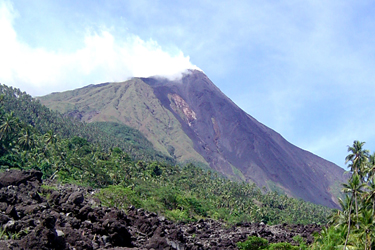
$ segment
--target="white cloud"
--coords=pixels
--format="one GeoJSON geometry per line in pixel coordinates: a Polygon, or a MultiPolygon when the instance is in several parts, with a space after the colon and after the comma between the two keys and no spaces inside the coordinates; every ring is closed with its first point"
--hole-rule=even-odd
{"type": "Polygon", "coordinates": [[[0,83],[15,86],[34,95],[40,95],[47,94],[52,91],[60,91],[80,87],[88,84],[111,81],[121,81],[133,77],[145,77],[159,75],[174,78],[179,76],[188,69],[197,67],[190,62],[189,56],[185,56],[180,50],[173,54],[167,52],[152,39],[145,41],[133,34],[128,34],[125,40],[118,40],[108,30],[103,29],[99,32],[87,32],[84,38],[84,47],[69,53],[47,50],[43,48],[34,48],[19,40],[13,25],[16,15],[11,4],[2,1],[0,5],[0,31],[1,35],[0,44],[0,83]]]}

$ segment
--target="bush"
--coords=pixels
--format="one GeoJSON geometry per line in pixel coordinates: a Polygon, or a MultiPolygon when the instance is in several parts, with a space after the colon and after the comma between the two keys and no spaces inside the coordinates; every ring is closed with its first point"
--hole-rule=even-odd
{"type": "Polygon", "coordinates": [[[167,210],[165,213],[167,218],[174,221],[189,221],[189,217],[186,211],[181,211],[177,209],[173,209],[175,210],[167,210]]]}
{"type": "Polygon", "coordinates": [[[238,242],[237,245],[238,246],[240,250],[256,250],[267,249],[269,245],[268,241],[265,239],[254,236],[250,236],[245,242],[238,242]]]}
{"type": "Polygon", "coordinates": [[[126,208],[130,206],[130,205],[134,205],[136,207],[140,207],[141,204],[135,193],[130,188],[126,188],[119,185],[115,186],[109,186],[106,188],[101,189],[96,195],[101,201],[105,206],[121,208],[126,208]]]}
{"type": "Polygon", "coordinates": [[[289,243],[283,242],[279,243],[274,243],[269,246],[269,250],[298,250],[301,249],[297,246],[294,246],[289,243]]]}

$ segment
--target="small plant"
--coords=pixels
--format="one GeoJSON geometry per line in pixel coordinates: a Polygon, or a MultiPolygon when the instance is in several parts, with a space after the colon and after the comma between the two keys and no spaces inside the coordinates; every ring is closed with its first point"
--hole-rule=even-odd
{"type": "Polygon", "coordinates": [[[7,240],[8,238],[8,236],[5,229],[0,229],[0,240],[7,240]]]}
{"type": "Polygon", "coordinates": [[[22,232],[23,234],[23,231],[22,231],[15,233],[7,232],[6,229],[0,229],[0,240],[10,240],[8,239],[14,240],[19,239],[21,235],[22,232]]]}
{"type": "Polygon", "coordinates": [[[301,250],[305,250],[307,249],[307,245],[306,244],[305,239],[304,239],[299,235],[297,235],[293,237],[293,240],[299,244],[299,248],[297,249],[301,250]]]}
{"type": "Polygon", "coordinates": [[[41,187],[43,190],[48,191],[57,191],[58,190],[55,186],[45,185],[47,184],[42,184],[41,187]]]}

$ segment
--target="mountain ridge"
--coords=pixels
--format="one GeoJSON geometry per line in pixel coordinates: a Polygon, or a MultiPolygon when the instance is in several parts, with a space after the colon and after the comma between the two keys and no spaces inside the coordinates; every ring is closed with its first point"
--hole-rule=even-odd
{"type": "Polygon", "coordinates": [[[331,207],[337,207],[338,184],[346,181],[343,169],[305,150],[299,148],[288,142],[278,133],[262,124],[241,109],[214,85],[202,71],[192,70],[178,81],[172,81],[165,78],[156,77],[144,78],[135,78],[122,83],[108,83],[90,86],[73,91],[60,93],[39,98],[42,103],[51,108],[67,114],[80,113],[80,119],[87,122],[98,121],[113,121],[113,119],[140,130],[154,145],[157,150],[171,154],[179,161],[196,161],[209,164],[211,168],[233,179],[256,183],[259,186],[264,186],[268,189],[283,192],[291,196],[331,207]],[[122,94],[126,96],[121,105],[127,106],[128,113],[120,113],[126,117],[114,117],[116,108],[108,98],[108,88],[123,88],[118,85],[129,86],[122,94]],[[85,94],[90,93],[91,98],[85,99],[85,94]]]}

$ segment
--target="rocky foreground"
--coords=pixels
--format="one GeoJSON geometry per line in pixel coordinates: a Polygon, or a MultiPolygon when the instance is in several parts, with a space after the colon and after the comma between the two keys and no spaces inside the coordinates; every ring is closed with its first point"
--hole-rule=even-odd
{"type": "Polygon", "coordinates": [[[177,224],[167,220],[162,216],[132,207],[125,211],[114,208],[101,207],[99,200],[94,197],[95,190],[69,185],[48,184],[42,186],[42,173],[34,170],[28,171],[11,170],[0,174],[0,249],[100,249],[176,249],[180,250],[209,249],[237,249],[236,242],[246,240],[248,236],[256,236],[268,239],[270,243],[279,242],[294,242],[292,238],[298,234],[309,243],[313,241],[312,233],[322,230],[318,225],[282,225],[270,226],[259,223],[248,223],[233,227],[228,227],[222,222],[211,220],[201,220],[195,223],[183,224],[177,224]]]}

